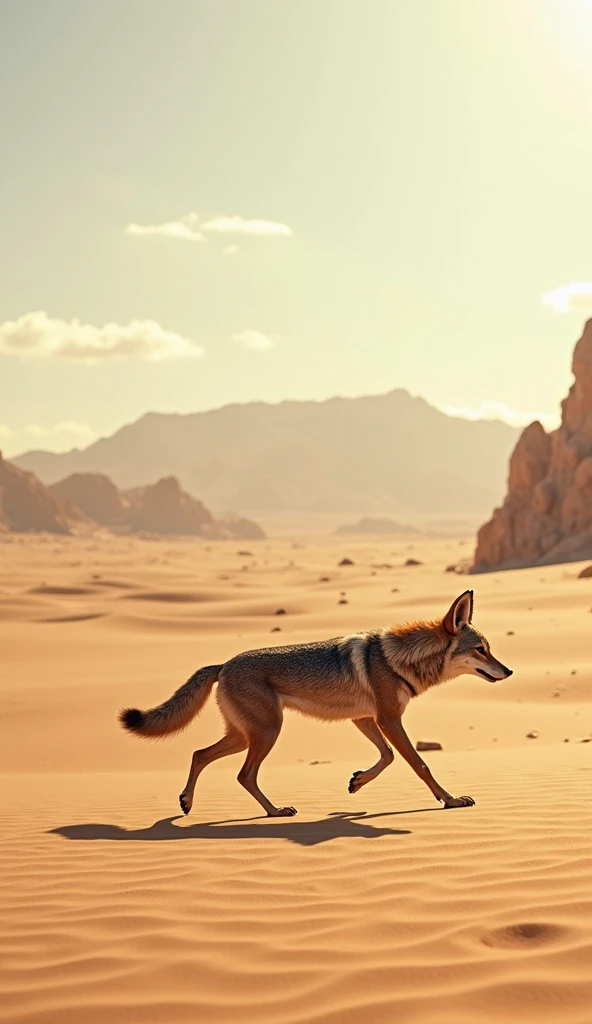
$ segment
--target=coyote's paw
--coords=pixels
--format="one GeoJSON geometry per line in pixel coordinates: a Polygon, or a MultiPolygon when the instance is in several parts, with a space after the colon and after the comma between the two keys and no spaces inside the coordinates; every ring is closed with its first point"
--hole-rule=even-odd
{"type": "Polygon", "coordinates": [[[453,797],[449,796],[442,800],[446,809],[451,808],[475,806],[475,800],[469,796],[453,797]]]}
{"type": "Polygon", "coordinates": [[[367,772],[360,770],[353,773],[348,785],[348,789],[349,793],[354,794],[360,790],[367,781],[364,777],[367,772]]]}
{"type": "Polygon", "coordinates": [[[268,816],[273,817],[283,817],[285,816],[289,817],[293,816],[298,812],[295,808],[291,806],[276,808],[272,811],[268,812],[268,816]]]}
{"type": "Polygon", "coordinates": [[[179,802],[181,809],[185,815],[188,815],[192,807],[192,803],[183,792],[179,797],[179,802]]]}

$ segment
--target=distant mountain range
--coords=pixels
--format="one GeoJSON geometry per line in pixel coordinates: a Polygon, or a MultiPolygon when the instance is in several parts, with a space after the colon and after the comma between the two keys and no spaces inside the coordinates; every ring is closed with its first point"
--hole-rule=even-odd
{"type": "Polygon", "coordinates": [[[401,512],[428,514],[485,514],[499,501],[505,488],[509,456],[517,438],[517,430],[500,421],[473,421],[451,417],[400,389],[383,395],[311,401],[231,405],[211,411],[188,414],[149,413],[85,449],[60,454],[32,450],[12,460],[17,466],[35,473],[45,484],[52,484],[75,472],[106,473],[119,488],[134,488],[173,474],[184,488],[197,495],[218,514],[228,512],[270,513],[282,510],[370,513],[401,512]]]}
{"type": "Polygon", "coordinates": [[[216,520],[202,503],[183,490],[175,478],[166,477],[153,484],[120,493],[111,480],[101,474],[74,474],[53,485],[44,485],[33,473],[24,470],[3,459],[0,451],[0,534],[8,532],[44,532],[66,534],[93,531],[98,525],[116,533],[125,533],[196,536],[212,539],[239,539],[258,540],[266,536],[259,525],[243,517],[230,517],[224,520],[216,520]]]}

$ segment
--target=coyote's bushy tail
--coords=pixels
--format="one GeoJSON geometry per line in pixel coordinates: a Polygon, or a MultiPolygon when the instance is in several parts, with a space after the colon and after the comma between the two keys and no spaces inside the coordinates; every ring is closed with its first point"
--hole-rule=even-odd
{"type": "Polygon", "coordinates": [[[147,738],[154,738],[172,734],[183,730],[200,711],[210,694],[213,685],[217,680],[222,664],[198,669],[171,697],[155,708],[145,711],[133,708],[123,709],[119,715],[119,721],[126,730],[147,738]]]}

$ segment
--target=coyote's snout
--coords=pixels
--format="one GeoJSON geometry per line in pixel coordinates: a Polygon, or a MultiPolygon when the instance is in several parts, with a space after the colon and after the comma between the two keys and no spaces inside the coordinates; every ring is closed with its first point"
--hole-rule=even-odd
{"type": "Polygon", "coordinates": [[[492,656],[488,640],[472,626],[473,591],[467,591],[457,598],[443,618],[432,622],[421,621],[314,643],[249,651],[222,664],[200,669],[162,705],[148,711],[127,708],[118,716],[125,729],[144,737],[157,737],[182,731],[202,708],[217,680],[217,701],[227,726],[225,736],[214,745],[194,752],[187,783],[179,801],[185,814],[191,809],[197,779],[205,767],[216,759],[249,749],[237,779],[271,817],[295,815],[295,807],[277,807],[259,790],[257,772],[279,736],[285,707],[324,720],[350,719],[379,751],[378,763],[366,770],[354,772],[348,787],[353,794],[379,775],[393,760],[392,744],[445,807],[469,806],[475,802],[470,796],[454,797],[439,785],[402,728],[402,716],[409,701],[431,687],[463,674],[474,674],[493,682],[509,677],[513,672],[492,656]]]}

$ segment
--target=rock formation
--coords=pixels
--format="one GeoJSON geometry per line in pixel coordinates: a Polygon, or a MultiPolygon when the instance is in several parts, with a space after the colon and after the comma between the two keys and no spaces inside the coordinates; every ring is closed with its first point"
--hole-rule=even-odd
{"type": "Polygon", "coordinates": [[[265,533],[258,523],[244,517],[236,516],[237,517],[230,516],[218,521],[220,526],[232,537],[245,540],[257,540],[265,538],[265,533]]]}
{"type": "Polygon", "coordinates": [[[106,475],[98,473],[74,473],[63,480],[53,485],[48,489],[60,500],[66,500],[74,504],[93,520],[101,525],[114,526],[122,523],[125,519],[127,511],[127,503],[123,501],[121,496],[116,486],[106,475]]]}
{"type": "Polygon", "coordinates": [[[212,535],[208,532],[214,527],[214,520],[211,514],[202,503],[182,490],[176,478],[171,476],[161,479],[157,483],[125,492],[125,496],[129,500],[128,522],[133,530],[152,533],[186,535],[212,535]]]}
{"type": "Polygon", "coordinates": [[[182,489],[175,477],[164,478],[154,484],[121,494],[109,478],[102,474],[74,474],[50,487],[43,485],[35,476],[4,460],[0,452],[0,533],[33,531],[69,534],[82,527],[93,529],[98,524],[116,532],[144,532],[156,534],[205,537],[213,539],[262,539],[266,535],[256,522],[240,517],[229,517],[217,521],[205,506],[182,489]]]}
{"type": "Polygon", "coordinates": [[[553,433],[546,433],[539,421],[532,423],[524,430],[511,456],[507,496],[502,507],[495,510],[492,518],[479,531],[474,563],[471,573],[580,560],[592,556],[592,320],[588,320],[574,351],[572,368],[575,380],[563,404],[561,425],[553,433]]]}
{"type": "Polygon", "coordinates": [[[88,522],[85,515],[69,502],[61,501],[31,473],[23,471],[4,459],[0,452],[0,529],[18,532],[41,531],[59,534],[69,534],[74,527],[88,522]]]}
{"type": "Polygon", "coordinates": [[[237,518],[217,521],[203,504],[183,490],[175,477],[165,477],[155,484],[125,492],[129,507],[126,512],[126,520],[130,528],[135,531],[174,535],[195,535],[216,539],[234,538],[245,539],[260,539],[265,535],[259,526],[249,520],[237,518]]]}

